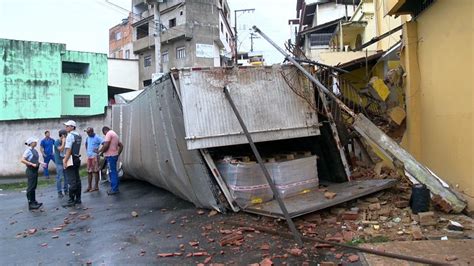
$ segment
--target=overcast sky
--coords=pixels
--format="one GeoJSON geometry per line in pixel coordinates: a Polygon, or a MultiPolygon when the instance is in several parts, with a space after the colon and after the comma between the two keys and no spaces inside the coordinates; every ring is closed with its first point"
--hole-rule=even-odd
{"type": "MultiPolygon", "coordinates": [[[[103,0],[0,0],[0,38],[63,43],[67,44],[67,49],[93,52],[108,53],[108,29],[121,22],[121,19],[127,17],[127,11],[112,5],[103,0]]],[[[295,10],[296,0],[228,0],[232,13],[232,26],[234,25],[233,16],[235,9],[242,9],[255,8],[255,12],[249,13],[238,13],[240,51],[250,50],[250,27],[255,24],[281,46],[290,36],[290,29],[287,23],[288,19],[295,17],[295,10]]],[[[254,51],[263,51],[267,63],[279,63],[284,59],[278,52],[262,39],[257,39],[254,43],[254,51]]],[[[131,0],[108,0],[113,3],[129,10],[131,6],[131,0]]]]}

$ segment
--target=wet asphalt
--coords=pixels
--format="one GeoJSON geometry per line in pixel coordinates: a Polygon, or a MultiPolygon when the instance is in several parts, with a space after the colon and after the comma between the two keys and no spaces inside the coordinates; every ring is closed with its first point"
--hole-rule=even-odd
{"type": "Polygon", "coordinates": [[[274,263],[302,264],[305,260],[315,265],[318,259],[311,256],[290,256],[279,258],[292,247],[293,241],[262,233],[250,233],[246,235],[242,246],[220,246],[219,241],[223,236],[222,229],[233,229],[227,222],[232,221],[262,222],[262,218],[242,213],[231,213],[208,216],[209,210],[200,211],[190,203],[178,198],[170,193],[144,182],[133,180],[122,182],[120,187],[121,193],[115,196],[107,196],[108,183],[101,184],[100,192],[86,193],[82,195],[83,205],[73,208],[63,208],[66,198],[58,199],[54,186],[39,188],[37,192],[37,199],[45,205],[40,211],[28,211],[25,193],[20,190],[3,190],[0,195],[0,265],[76,265],[81,264],[104,265],[135,265],[152,264],[193,265],[204,262],[242,265],[261,262],[265,257],[271,256],[274,263]],[[208,252],[206,256],[188,256],[198,252],[208,252]],[[264,243],[269,244],[270,250],[263,250],[259,247],[264,243]],[[177,253],[171,257],[159,257],[164,253],[177,253]],[[135,212],[139,216],[134,217],[131,212],[135,212]]]}

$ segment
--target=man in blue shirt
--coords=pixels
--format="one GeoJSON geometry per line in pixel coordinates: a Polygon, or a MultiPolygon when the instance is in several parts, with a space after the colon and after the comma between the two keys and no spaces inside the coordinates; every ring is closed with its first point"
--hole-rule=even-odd
{"type": "Polygon", "coordinates": [[[84,193],[98,191],[99,189],[98,185],[99,181],[99,175],[98,154],[97,152],[100,145],[102,144],[103,140],[99,135],[95,134],[93,128],[89,127],[84,131],[87,133],[88,137],[86,138],[85,145],[87,152],[87,158],[88,156],[87,162],[88,182],[88,186],[84,193]],[[95,175],[95,185],[96,186],[92,187],[92,180],[95,175]]]}
{"type": "Polygon", "coordinates": [[[65,129],[63,129],[59,131],[59,139],[56,139],[54,143],[54,159],[56,166],[57,173],[56,182],[58,197],[61,198],[68,193],[68,187],[66,179],[64,173],[64,167],[63,163],[64,155],[65,144],[66,140],[67,132],[65,129]],[[61,184],[63,178],[64,182],[64,184],[63,191],[61,184]],[[64,195],[63,193],[64,190],[64,195]]]}
{"type": "Polygon", "coordinates": [[[54,139],[50,138],[50,133],[49,131],[45,131],[45,138],[41,140],[40,147],[41,152],[44,159],[44,164],[45,162],[44,169],[44,175],[48,180],[49,178],[49,172],[48,170],[49,162],[52,161],[54,162],[53,145],[54,147],[54,139]]]}

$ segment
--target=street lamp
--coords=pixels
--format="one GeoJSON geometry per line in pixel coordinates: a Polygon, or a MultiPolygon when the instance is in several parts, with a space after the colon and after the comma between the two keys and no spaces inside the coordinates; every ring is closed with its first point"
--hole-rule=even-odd
{"type": "Polygon", "coordinates": [[[238,41],[237,32],[237,13],[240,12],[246,12],[255,11],[255,9],[253,8],[251,9],[243,9],[235,10],[234,13],[234,32],[235,30],[234,38],[234,42],[235,60],[235,65],[237,65],[238,59],[238,54],[237,45],[238,41]]]}

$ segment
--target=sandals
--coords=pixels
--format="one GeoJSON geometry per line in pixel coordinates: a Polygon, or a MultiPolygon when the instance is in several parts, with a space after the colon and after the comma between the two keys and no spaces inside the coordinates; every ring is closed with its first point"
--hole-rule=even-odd
{"type": "Polygon", "coordinates": [[[94,191],[90,188],[86,189],[83,193],[86,193],[94,191]]]}
{"type": "Polygon", "coordinates": [[[100,191],[99,190],[99,188],[93,188],[95,189],[91,189],[90,192],[100,191]]]}

